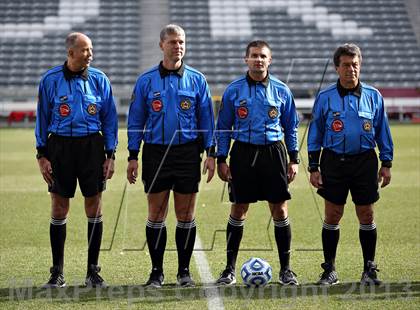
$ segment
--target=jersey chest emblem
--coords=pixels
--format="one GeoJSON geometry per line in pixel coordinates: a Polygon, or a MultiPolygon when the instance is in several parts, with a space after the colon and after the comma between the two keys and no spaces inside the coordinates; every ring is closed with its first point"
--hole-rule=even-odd
{"type": "Polygon", "coordinates": [[[342,121],[340,119],[336,119],[332,122],[331,127],[331,129],[335,132],[340,132],[344,129],[344,125],[342,121]]]}
{"type": "Polygon", "coordinates": [[[237,109],[237,115],[240,119],[244,119],[247,118],[248,114],[248,108],[243,106],[242,106],[237,109]]]}
{"type": "Polygon", "coordinates": [[[163,105],[161,100],[154,100],[152,103],[152,110],[155,112],[160,112],[162,109],[163,105]]]}
{"type": "Polygon", "coordinates": [[[95,115],[97,113],[97,109],[96,104],[89,104],[87,108],[87,110],[88,114],[93,115],[95,115]]]}
{"type": "Polygon", "coordinates": [[[60,116],[65,117],[66,117],[70,114],[71,110],[69,105],[65,103],[59,106],[59,112],[60,116]]]}
{"type": "Polygon", "coordinates": [[[277,108],[275,107],[271,107],[268,112],[268,116],[272,119],[276,118],[279,114],[277,108]]]}
{"type": "Polygon", "coordinates": [[[364,131],[369,132],[372,130],[372,123],[370,121],[366,120],[363,123],[363,127],[364,131]]]}
{"type": "Polygon", "coordinates": [[[189,99],[185,99],[181,101],[180,106],[182,110],[189,110],[191,107],[191,101],[189,99]]]}

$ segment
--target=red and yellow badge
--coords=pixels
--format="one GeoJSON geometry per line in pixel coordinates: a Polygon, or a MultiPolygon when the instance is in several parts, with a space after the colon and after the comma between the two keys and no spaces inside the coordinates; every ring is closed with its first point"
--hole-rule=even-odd
{"type": "Polygon", "coordinates": [[[97,109],[96,104],[89,104],[87,108],[87,112],[91,115],[95,115],[97,113],[97,109]]]}
{"type": "Polygon", "coordinates": [[[191,107],[191,103],[189,99],[185,99],[181,101],[180,106],[182,110],[189,110],[191,107]]]}
{"type": "Polygon", "coordinates": [[[268,112],[268,116],[272,119],[276,118],[276,116],[277,118],[279,114],[277,108],[275,107],[271,107],[269,111],[268,112]]]}
{"type": "Polygon", "coordinates": [[[162,101],[158,100],[154,100],[151,105],[152,106],[152,110],[155,112],[160,112],[162,110],[163,106],[162,101]]]}
{"type": "Polygon", "coordinates": [[[248,108],[243,106],[242,106],[237,109],[237,115],[240,119],[244,119],[247,118],[248,114],[248,108]]]}
{"type": "Polygon", "coordinates": [[[343,130],[344,126],[343,122],[339,119],[335,119],[332,123],[331,128],[334,132],[341,132],[343,130]]]}
{"type": "Polygon", "coordinates": [[[367,131],[368,132],[372,130],[372,123],[370,121],[366,120],[363,123],[363,127],[364,131],[367,131]]]}
{"type": "Polygon", "coordinates": [[[65,117],[66,117],[70,114],[71,110],[68,104],[64,103],[66,104],[61,104],[59,107],[59,112],[60,116],[65,117]]]}

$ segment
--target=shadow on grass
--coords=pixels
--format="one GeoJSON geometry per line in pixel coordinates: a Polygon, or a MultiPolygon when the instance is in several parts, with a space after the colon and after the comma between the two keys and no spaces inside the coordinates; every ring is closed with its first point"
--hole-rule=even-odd
{"type": "Polygon", "coordinates": [[[156,303],[174,301],[202,299],[216,297],[232,299],[283,299],[300,298],[325,299],[332,297],[344,300],[361,299],[373,299],[380,300],[404,298],[420,298],[420,281],[404,281],[404,282],[384,283],[379,286],[364,286],[355,282],[343,283],[331,287],[308,284],[297,286],[283,286],[276,284],[270,284],[263,288],[247,287],[239,285],[224,287],[217,287],[213,285],[207,284],[191,288],[180,288],[172,284],[164,286],[160,289],[146,288],[142,285],[118,286],[110,286],[106,288],[89,288],[81,286],[69,286],[58,289],[46,289],[30,286],[13,286],[6,288],[0,288],[0,304],[11,301],[20,301],[38,299],[53,302],[75,302],[109,300],[125,300],[130,303],[156,303]]]}

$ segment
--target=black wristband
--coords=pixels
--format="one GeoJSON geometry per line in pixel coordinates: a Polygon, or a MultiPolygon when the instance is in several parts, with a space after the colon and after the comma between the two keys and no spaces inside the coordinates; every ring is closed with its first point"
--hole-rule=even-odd
{"type": "Polygon", "coordinates": [[[115,160],[115,151],[109,150],[104,152],[106,153],[106,157],[107,159],[111,159],[115,160]]]}
{"type": "Polygon", "coordinates": [[[318,172],[319,170],[318,165],[314,166],[316,165],[312,166],[308,166],[308,172],[312,173],[313,172],[318,172]]]}
{"type": "Polygon", "coordinates": [[[226,163],[227,156],[217,156],[217,164],[226,163]]]}
{"type": "Polygon", "coordinates": [[[308,152],[309,166],[314,166],[318,167],[319,165],[319,161],[321,152],[320,150],[318,151],[314,151],[308,152]]]}
{"type": "Polygon", "coordinates": [[[206,151],[206,153],[207,157],[211,157],[216,158],[216,156],[215,147],[213,146],[210,147],[205,149],[206,151]]]}
{"type": "Polygon", "coordinates": [[[382,161],[381,166],[382,167],[391,168],[392,166],[392,161],[382,161]]]}

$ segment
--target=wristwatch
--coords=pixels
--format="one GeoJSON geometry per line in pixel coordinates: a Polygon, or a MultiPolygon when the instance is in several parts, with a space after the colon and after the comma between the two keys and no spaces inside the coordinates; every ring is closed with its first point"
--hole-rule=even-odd
{"type": "Polygon", "coordinates": [[[45,155],[41,153],[37,153],[36,155],[36,159],[38,160],[44,157],[45,157],[45,155]]]}
{"type": "Polygon", "coordinates": [[[301,159],[297,158],[289,161],[292,163],[295,164],[300,164],[300,160],[301,159]]]}

